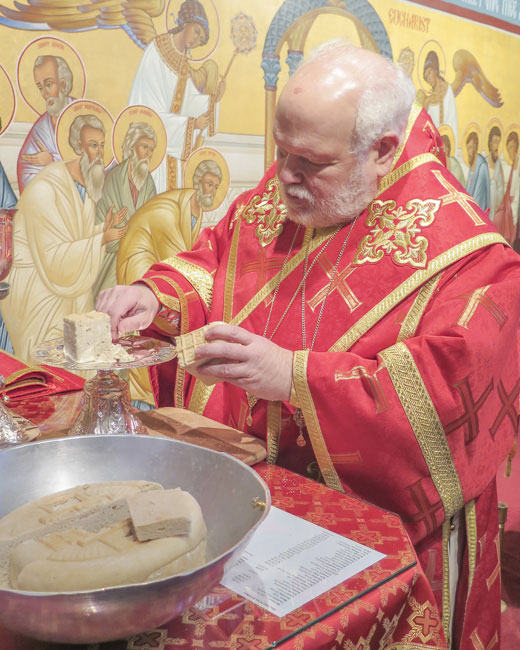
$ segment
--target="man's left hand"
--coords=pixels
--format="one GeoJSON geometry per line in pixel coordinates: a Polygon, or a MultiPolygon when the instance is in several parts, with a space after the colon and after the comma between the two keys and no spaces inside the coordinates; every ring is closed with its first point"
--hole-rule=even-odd
{"type": "Polygon", "coordinates": [[[207,359],[210,363],[197,368],[197,374],[216,377],[245,390],[257,397],[268,400],[289,400],[292,377],[292,367],[293,351],[281,347],[264,337],[250,332],[240,327],[224,324],[215,324],[205,331],[205,339],[212,342],[197,347],[195,353],[196,359],[207,359]]]}

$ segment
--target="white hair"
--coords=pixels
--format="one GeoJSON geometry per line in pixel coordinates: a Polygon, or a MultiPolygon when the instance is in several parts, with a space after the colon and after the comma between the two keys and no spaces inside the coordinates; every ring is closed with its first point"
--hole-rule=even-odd
{"type": "Polygon", "coordinates": [[[105,134],[105,128],[101,120],[94,115],[90,114],[77,115],[71,124],[69,132],[69,144],[77,155],[81,155],[82,151],[80,144],[81,132],[84,127],[88,126],[98,130],[105,134]]]}
{"type": "Polygon", "coordinates": [[[123,156],[123,160],[128,159],[131,155],[134,148],[140,138],[145,137],[153,140],[155,147],[157,144],[157,136],[155,130],[148,123],[142,122],[131,122],[124,139],[122,146],[123,156]]]}
{"type": "Polygon", "coordinates": [[[73,81],[73,74],[66,60],[59,56],[51,55],[40,55],[36,57],[34,64],[34,69],[44,64],[49,61],[53,60],[56,62],[57,66],[58,79],[64,81],[64,90],[63,92],[65,96],[69,95],[72,89],[73,81]]]}
{"type": "Polygon", "coordinates": [[[217,163],[211,160],[203,160],[196,168],[193,175],[193,185],[195,189],[198,189],[201,180],[205,173],[209,173],[213,174],[219,178],[219,181],[222,181],[222,173],[220,168],[217,163]]]}
{"type": "Polygon", "coordinates": [[[395,131],[401,139],[407,124],[410,111],[416,95],[416,90],[412,81],[403,70],[389,59],[380,55],[375,55],[380,59],[367,60],[367,52],[342,39],[337,39],[322,44],[312,51],[309,57],[301,66],[316,60],[330,67],[340,66],[344,69],[352,71],[354,77],[362,80],[362,90],[358,102],[356,119],[351,144],[359,154],[367,153],[375,142],[387,131],[395,131]]]}

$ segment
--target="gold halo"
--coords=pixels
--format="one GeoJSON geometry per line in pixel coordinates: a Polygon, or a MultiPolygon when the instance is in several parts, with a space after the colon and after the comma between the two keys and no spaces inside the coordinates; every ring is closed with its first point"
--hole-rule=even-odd
{"type": "Polygon", "coordinates": [[[84,63],[76,50],[67,42],[58,37],[38,37],[30,42],[21,53],[18,59],[17,72],[17,82],[19,91],[26,104],[36,113],[40,116],[45,110],[45,103],[34,82],[33,72],[34,62],[38,55],[51,55],[60,56],[66,60],[71,70],[73,77],[73,82],[70,96],[78,99],[84,97],[86,88],[86,76],[84,63]],[[43,102],[44,111],[40,110],[36,107],[41,107],[43,102]]]}
{"type": "Polygon", "coordinates": [[[104,166],[107,167],[113,159],[113,154],[111,142],[111,133],[113,126],[113,118],[107,109],[102,105],[97,102],[90,100],[77,100],[68,105],[59,116],[56,128],[56,138],[59,152],[62,159],[66,161],[77,157],[69,143],[69,133],[71,124],[77,115],[93,114],[100,119],[105,128],[104,166]]]}
{"type": "MultiPolygon", "coordinates": [[[[503,137],[504,147],[504,156],[508,164],[510,165],[514,164],[509,155],[506,144],[509,134],[514,131],[516,132],[519,138],[519,145],[520,143],[520,124],[512,123],[507,127],[507,131],[503,137]]],[[[520,147],[519,150],[520,152],[520,147]]]]}
{"type": "MultiPolygon", "coordinates": [[[[199,56],[195,57],[191,56],[186,58],[191,61],[202,61],[206,59],[213,53],[217,46],[220,38],[220,26],[219,15],[213,0],[201,0],[208,18],[209,28],[209,36],[208,41],[204,46],[197,47],[195,51],[199,56]]],[[[169,31],[176,26],[175,20],[180,6],[184,0],[169,0],[165,13],[165,22],[166,30],[169,31]]]]}
{"type": "Polygon", "coordinates": [[[183,187],[188,188],[193,187],[193,174],[197,166],[204,160],[211,160],[217,163],[222,173],[222,179],[215,196],[213,206],[210,210],[214,210],[221,204],[225,197],[229,188],[230,176],[227,164],[223,156],[213,148],[205,147],[198,149],[192,153],[186,162],[183,171],[183,187]]]}
{"type": "Polygon", "coordinates": [[[5,131],[10,124],[14,116],[16,108],[16,97],[13,84],[6,70],[0,64],[0,96],[2,99],[0,115],[0,135],[5,131]]]}
{"type": "Polygon", "coordinates": [[[431,88],[424,86],[423,72],[424,64],[428,53],[431,49],[437,53],[439,60],[439,75],[445,78],[446,70],[446,57],[443,49],[440,43],[435,40],[428,40],[423,45],[419,53],[416,70],[419,85],[422,90],[427,93],[431,93],[431,88]]]}
{"type": "Polygon", "coordinates": [[[477,153],[481,153],[483,144],[483,140],[482,131],[481,127],[475,122],[470,122],[472,123],[467,124],[464,130],[461,141],[461,145],[462,153],[465,164],[469,167],[469,163],[467,151],[466,146],[466,140],[471,131],[475,131],[477,134],[479,142],[477,153]]]}
{"type": "Polygon", "coordinates": [[[438,129],[440,136],[447,136],[450,142],[451,152],[451,156],[453,157],[456,151],[456,147],[455,136],[453,130],[450,125],[446,124],[442,124],[438,129]]]}
{"type": "Polygon", "coordinates": [[[499,156],[504,148],[504,128],[502,123],[499,118],[495,117],[490,119],[486,126],[485,131],[485,140],[484,145],[486,150],[490,155],[488,142],[489,138],[489,134],[493,126],[497,126],[499,128],[501,135],[498,151],[499,156]]]}
{"type": "Polygon", "coordinates": [[[122,149],[123,142],[131,122],[145,122],[153,128],[157,136],[157,145],[152,155],[150,162],[150,172],[155,170],[161,163],[166,153],[167,139],[167,135],[162,120],[156,112],[148,107],[139,105],[132,105],[125,108],[117,117],[115,121],[112,133],[112,148],[116,159],[119,164],[123,160],[122,149]]]}

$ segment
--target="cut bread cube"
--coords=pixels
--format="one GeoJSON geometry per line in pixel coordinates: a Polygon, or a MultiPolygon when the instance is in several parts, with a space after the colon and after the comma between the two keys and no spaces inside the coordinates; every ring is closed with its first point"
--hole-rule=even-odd
{"type": "Polygon", "coordinates": [[[189,493],[178,488],[158,491],[154,494],[143,492],[129,496],[127,501],[135,536],[141,542],[167,537],[190,534],[193,528],[199,526],[202,519],[202,511],[196,499],[189,493]]]}

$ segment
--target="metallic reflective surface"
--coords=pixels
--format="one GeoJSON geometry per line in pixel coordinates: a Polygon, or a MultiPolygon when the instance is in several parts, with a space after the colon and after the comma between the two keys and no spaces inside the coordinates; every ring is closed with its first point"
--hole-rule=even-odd
{"type": "Polygon", "coordinates": [[[116,360],[112,362],[96,362],[78,363],[66,356],[64,352],[64,340],[60,338],[44,341],[34,346],[31,350],[31,355],[37,362],[70,370],[107,370],[128,369],[155,365],[170,360],[176,356],[177,352],[173,344],[153,338],[135,335],[126,335],[114,342],[121,344],[129,354],[133,355],[133,360],[125,362],[116,360]]]}
{"type": "Polygon", "coordinates": [[[178,441],[144,436],[114,436],[108,435],[64,438],[27,444],[0,451],[0,516],[33,499],[83,483],[139,479],[159,482],[166,488],[180,487],[191,492],[200,503],[208,529],[207,563],[199,569],[155,582],[83,592],[71,592],[64,594],[45,594],[6,590],[0,590],[0,625],[41,640],[69,643],[92,643],[125,637],[160,625],[180,614],[194,604],[221,580],[226,563],[239,554],[250,534],[267,515],[270,507],[270,496],[267,486],[251,468],[230,456],[178,441]],[[254,499],[267,503],[263,510],[251,506],[254,499]]]}

